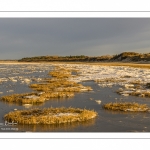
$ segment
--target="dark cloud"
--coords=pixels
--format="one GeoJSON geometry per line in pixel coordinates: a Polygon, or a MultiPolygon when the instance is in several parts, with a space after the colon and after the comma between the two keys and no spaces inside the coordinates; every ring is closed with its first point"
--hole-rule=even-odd
{"type": "Polygon", "coordinates": [[[89,55],[94,56],[108,54],[113,54],[120,53],[124,51],[135,51],[144,53],[145,52],[149,52],[150,44],[150,18],[0,18],[0,53],[1,51],[0,59],[18,59],[24,57],[36,56],[45,55],[89,55]]]}

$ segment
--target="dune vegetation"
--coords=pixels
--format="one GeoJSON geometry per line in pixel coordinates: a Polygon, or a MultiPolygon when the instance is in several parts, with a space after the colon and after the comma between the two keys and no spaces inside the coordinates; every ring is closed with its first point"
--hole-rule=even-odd
{"type": "Polygon", "coordinates": [[[17,61],[22,62],[37,62],[41,61],[46,62],[52,62],[56,61],[63,62],[72,62],[70,61],[75,62],[112,62],[116,61],[114,62],[120,61],[127,62],[131,62],[146,61],[150,61],[150,53],[144,53],[128,52],[122,52],[124,53],[114,55],[110,55],[96,56],[87,56],[83,55],[77,56],[70,56],[72,55],[68,56],[43,56],[29,57],[23,58],[17,61]]]}

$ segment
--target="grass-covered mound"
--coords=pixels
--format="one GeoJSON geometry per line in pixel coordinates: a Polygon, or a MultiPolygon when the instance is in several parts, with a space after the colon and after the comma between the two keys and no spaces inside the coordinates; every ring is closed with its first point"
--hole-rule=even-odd
{"type": "Polygon", "coordinates": [[[4,120],[10,122],[14,122],[20,124],[57,124],[66,123],[86,121],[93,118],[97,116],[97,114],[95,111],[91,110],[82,109],[76,108],[69,108],[61,107],[59,108],[51,108],[37,109],[39,108],[28,110],[21,110],[10,112],[4,116],[4,120]]]}
{"type": "Polygon", "coordinates": [[[92,88],[88,86],[84,86],[81,84],[77,83],[73,81],[68,80],[69,77],[71,77],[71,71],[73,70],[69,70],[62,68],[58,67],[57,66],[54,70],[49,73],[53,78],[49,79],[44,79],[43,82],[45,83],[31,84],[29,87],[36,91],[53,92],[75,92],[88,91],[92,90],[92,88]]]}
{"type": "Polygon", "coordinates": [[[0,100],[12,103],[17,103],[26,104],[41,103],[45,101],[45,98],[41,96],[40,96],[36,93],[27,93],[23,94],[15,94],[4,96],[1,97],[0,100]]]}
{"type": "Polygon", "coordinates": [[[133,96],[137,96],[146,97],[150,97],[150,92],[148,91],[143,91],[145,90],[141,91],[143,90],[139,91],[135,91],[130,94],[133,96]]]}
{"type": "Polygon", "coordinates": [[[88,91],[92,90],[92,88],[88,86],[84,86],[75,82],[71,81],[68,81],[64,79],[60,80],[61,79],[55,80],[53,80],[49,79],[48,81],[47,79],[45,83],[31,84],[29,87],[36,91],[47,91],[47,92],[51,91],[55,92],[53,91],[62,92],[77,92],[84,91],[82,90],[88,91]]]}
{"type": "Polygon", "coordinates": [[[67,88],[67,86],[63,86],[63,83],[62,86],[59,82],[60,85],[56,84],[31,84],[30,87],[31,88],[36,91],[52,92],[75,92],[88,91],[92,90],[92,88],[88,86],[85,86],[87,87],[80,85],[82,86],[77,85],[79,86],[69,86],[69,84],[67,88]]]}
{"type": "Polygon", "coordinates": [[[145,104],[131,103],[126,102],[122,103],[116,103],[118,102],[114,103],[108,103],[103,106],[105,109],[117,111],[125,111],[140,112],[145,112],[149,110],[148,106],[145,104]]]}
{"type": "Polygon", "coordinates": [[[73,97],[74,95],[74,93],[72,92],[43,92],[45,93],[41,94],[41,97],[43,97],[47,100],[49,100],[51,98],[60,98],[69,97],[73,97]]]}
{"type": "Polygon", "coordinates": [[[71,70],[69,70],[62,68],[57,67],[53,72],[52,70],[49,74],[53,77],[60,78],[67,78],[71,77],[71,70]]]}
{"type": "Polygon", "coordinates": [[[43,92],[39,93],[31,93],[19,94],[15,94],[4,96],[1,97],[0,100],[12,103],[28,104],[32,104],[41,103],[45,102],[45,100],[49,100],[51,98],[57,98],[72,97],[74,96],[74,93],[72,92],[43,92]]]}

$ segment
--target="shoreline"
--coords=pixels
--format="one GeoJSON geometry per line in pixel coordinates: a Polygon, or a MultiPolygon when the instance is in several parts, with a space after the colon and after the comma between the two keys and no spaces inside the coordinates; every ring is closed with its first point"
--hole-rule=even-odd
{"type": "Polygon", "coordinates": [[[80,64],[95,65],[110,66],[126,66],[140,68],[145,68],[150,69],[150,63],[148,62],[149,63],[134,62],[57,62],[59,61],[53,62],[46,62],[42,61],[38,62],[26,62],[10,61],[0,61],[0,64],[80,64]]]}

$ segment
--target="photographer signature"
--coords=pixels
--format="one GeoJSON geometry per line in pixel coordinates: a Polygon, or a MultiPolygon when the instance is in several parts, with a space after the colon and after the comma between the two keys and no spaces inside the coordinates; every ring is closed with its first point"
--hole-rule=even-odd
{"type": "Polygon", "coordinates": [[[0,123],[0,126],[5,126],[3,125],[8,126],[13,126],[18,124],[18,123],[13,121],[11,122],[5,121],[5,123],[0,123]]]}
{"type": "Polygon", "coordinates": [[[8,125],[17,125],[18,123],[13,121],[11,122],[5,121],[5,125],[7,126],[8,125]]]}

